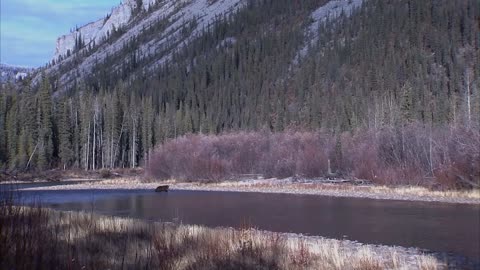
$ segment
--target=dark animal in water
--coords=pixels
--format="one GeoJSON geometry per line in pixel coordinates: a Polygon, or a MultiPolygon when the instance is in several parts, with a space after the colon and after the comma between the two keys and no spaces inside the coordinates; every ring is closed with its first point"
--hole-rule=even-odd
{"type": "Polygon", "coordinates": [[[155,190],[155,192],[168,192],[169,188],[169,186],[167,185],[161,185],[163,186],[158,186],[155,190]]]}

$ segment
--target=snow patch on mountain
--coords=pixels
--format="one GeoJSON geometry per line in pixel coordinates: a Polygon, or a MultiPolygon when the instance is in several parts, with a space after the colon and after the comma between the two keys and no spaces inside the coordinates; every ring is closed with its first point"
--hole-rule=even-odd
{"type": "MultiPolygon", "coordinates": [[[[183,40],[178,49],[186,45],[205,29],[208,29],[211,24],[218,17],[232,12],[243,6],[245,1],[241,0],[220,0],[216,1],[208,0],[197,0],[192,2],[183,8],[181,12],[177,13],[171,20],[175,22],[165,30],[165,33],[172,33],[168,37],[171,41],[172,38],[177,39],[181,36],[180,31],[182,26],[187,22],[194,20],[196,20],[197,26],[187,38],[183,40]]],[[[155,69],[160,65],[171,59],[173,52],[156,61],[149,69],[155,69]]],[[[162,44],[166,41],[167,37],[166,36],[156,44],[157,46],[162,44]]],[[[142,52],[144,52],[144,47],[153,45],[148,43],[142,47],[142,52]]],[[[147,58],[148,54],[146,54],[147,58]]]]}
{"type": "Polygon", "coordinates": [[[354,12],[354,10],[362,6],[362,5],[365,0],[332,0],[315,10],[311,15],[312,22],[309,26],[306,31],[307,41],[305,45],[303,46],[294,59],[294,64],[298,63],[299,59],[306,56],[309,47],[316,44],[318,40],[318,30],[321,24],[329,20],[333,20],[338,18],[343,14],[348,17],[354,12]]]}
{"type": "Polygon", "coordinates": [[[354,10],[362,5],[364,0],[332,0],[323,6],[314,11],[311,15],[311,17],[314,21],[309,28],[309,32],[317,31],[320,24],[328,20],[337,19],[343,12],[347,17],[351,15],[354,10]]]}

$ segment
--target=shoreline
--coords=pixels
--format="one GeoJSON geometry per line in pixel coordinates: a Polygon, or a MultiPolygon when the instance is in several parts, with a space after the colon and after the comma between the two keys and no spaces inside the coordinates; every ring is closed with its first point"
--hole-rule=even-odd
{"type": "Polygon", "coordinates": [[[62,182],[66,183],[79,180],[62,181],[57,185],[41,187],[19,188],[20,191],[44,191],[67,190],[153,190],[159,185],[169,185],[171,191],[200,191],[233,192],[276,194],[309,195],[343,198],[359,198],[379,200],[405,201],[418,202],[429,202],[480,205],[480,191],[476,190],[467,192],[453,191],[431,191],[427,189],[418,187],[396,187],[396,188],[381,186],[359,186],[347,184],[336,184],[292,182],[291,180],[272,180],[274,179],[260,180],[232,181],[206,184],[204,183],[192,183],[178,182],[173,180],[167,181],[149,182],[145,182],[138,178],[124,178],[122,179],[116,179],[100,180],[96,179],[86,180],[80,180],[81,183],[61,185],[62,182]]]}
{"type": "Polygon", "coordinates": [[[286,186],[288,187],[231,187],[184,185],[172,187],[172,190],[193,191],[205,191],[228,192],[262,193],[269,194],[308,195],[341,198],[349,198],[366,199],[392,201],[426,202],[439,203],[464,204],[480,205],[480,200],[471,198],[442,197],[430,196],[425,197],[408,194],[404,195],[392,193],[387,193],[367,192],[359,190],[325,189],[297,189],[286,186]]]}
{"type": "MultiPolygon", "coordinates": [[[[421,264],[435,265],[440,269],[456,267],[465,263],[475,265],[476,262],[451,254],[430,251],[414,247],[392,246],[377,244],[371,244],[345,239],[335,239],[318,236],[293,233],[277,233],[251,228],[252,233],[261,238],[270,237],[274,235],[279,235],[287,241],[292,249],[298,248],[300,242],[305,244],[311,254],[323,255],[326,249],[332,249],[340,253],[345,260],[350,256],[367,257],[376,261],[382,261],[386,259],[391,262],[398,260],[409,269],[431,269],[417,266],[421,264]]],[[[152,191],[159,185],[170,185],[172,191],[199,191],[206,192],[210,191],[223,192],[248,192],[265,193],[328,196],[351,198],[369,198],[359,194],[353,196],[349,193],[327,195],[318,190],[311,190],[307,192],[303,190],[290,190],[292,183],[281,182],[275,187],[265,188],[265,182],[246,181],[242,182],[227,182],[211,184],[187,183],[178,183],[174,181],[169,181],[145,183],[138,179],[120,179],[100,180],[96,179],[79,184],[73,184],[44,187],[27,188],[22,190],[97,190],[152,191]],[[232,187],[234,183],[237,187],[232,187]]],[[[229,227],[217,227],[213,228],[203,228],[214,232],[221,232],[237,230],[229,227]]],[[[184,225],[188,228],[200,228],[196,225],[184,225]]],[[[111,218],[120,219],[125,218],[112,216],[111,218]]],[[[393,196],[386,200],[396,200],[393,196]]],[[[381,200],[381,196],[374,198],[381,200]]]]}
{"type": "MultiPolygon", "coordinates": [[[[343,239],[338,240],[329,238],[291,233],[282,233],[260,230],[250,227],[235,228],[227,227],[218,227],[212,228],[199,225],[185,225],[180,223],[160,222],[151,222],[143,220],[82,212],[32,209],[23,207],[21,213],[35,213],[42,211],[44,217],[49,217],[45,228],[49,228],[58,224],[63,224],[54,241],[74,243],[81,249],[86,249],[93,242],[84,240],[89,239],[88,235],[100,233],[106,238],[101,243],[102,248],[108,241],[108,247],[100,250],[125,252],[123,254],[135,254],[135,257],[129,256],[122,258],[128,261],[137,263],[143,260],[156,248],[154,243],[161,244],[165,243],[165,247],[161,246],[159,250],[162,256],[169,253],[161,253],[165,250],[174,248],[178,246],[182,256],[172,258],[180,263],[193,263],[200,258],[204,258],[198,247],[205,248],[208,253],[214,251],[219,259],[231,258],[236,254],[250,254],[241,252],[249,251],[268,259],[270,255],[280,269],[387,269],[446,269],[464,265],[462,259],[413,247],[392,246],[369,244],[343,239]],[[169,238],[173,241],[159,242],[154,240],[169,238]],[[71,233],[68,229],[69,225],[77,228],[71,233]],[[216,249],[218,245],[222,245],[222,249],[216,249]],[[197,244],[189,246],[192,242],[197,244]],[[122,243],[131,243],[127,245],[122,243]],[[154,239],[153,243],[150,238],[154,239]]],[[[17,226],[31,226],[27,224],[17,224],[17,226]]],[[[82,259],[88,259],[90,254],[82,259]]]]}

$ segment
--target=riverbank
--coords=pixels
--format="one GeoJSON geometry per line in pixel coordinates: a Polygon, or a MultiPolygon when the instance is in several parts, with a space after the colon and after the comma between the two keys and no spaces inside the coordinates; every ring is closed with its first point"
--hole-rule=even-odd
{"type": "Polygon", "coordinates": [[[129,168],[127,169],[99,170],[64,170],[57,169],[34,172],[9,172],[0,170],[0,184],[10,184],[35,183],[77,181],[98,180],[116,178],[136,178],[142,176],[146,172],[141,168],[137,168],[133,169],[129,168]]]}
{"type": "Polygon", "coordinates": [[[395,187],[368,185],[357,185],[346,183],[341,183],[337,184],[316,182],[311,181],[301,182],[286,180],[266,179],[268,180],[259,180],[232,182],[226,182],[209,184],[187,183],[182,183],[172,186],[176,189],[185,190],[224,191],[270,193],[293,194],[311,195],[339,197],[363,198],[385,200],[421,201],[428,202],[461,203],[466,204],[480,204],[480,190],[464,191],[434,191],[421,187],[395,187]]]}
{"type": "Polygon", "coordinates": [[[470,204],[480,204],[480,190],[460,191],[434,191],[421,187],[393,187],[369,185],[356,185],[349,183],[324,183],[320,181],[314,181],[286,179],[282,180],[276,179],[245,180],[241,181],[230,181],[215,183],[198,183],[178,182],[173,180],[157,182],[146,182],[140,177],[134,177],[130,178],[123,178],[89,181],[85,181],[81,183],[69,185],[61,185],[29,188],[23,190],[81,190],[94,189],[105,190],[112,189],[153,190],[159,185],[169,185],[171,190],[211,191],[240,192],[276,193],[287,194],[300,194],[339,197],[367,198],[372,199],[435,202],[470,204]]]}
{"type": "Polygon", "coordinates": [[[3,203],[0,209],[0,233],[4,244],[0,250],[0,265],[2,269],[54,268],[85,269],[131,269],[135,268],[176,269],[446,269],[448,265],[432,255],[427,255],[416,249],[408,248],[369,245],[343,240],[336,240],[292,234],[265,232],[244,226],[240,229],[224,228],[210,228],[188,225],[144,222],[138,220],[103,216],[90,213],[60,212],[41,208],[7,207],[3,203]]]}

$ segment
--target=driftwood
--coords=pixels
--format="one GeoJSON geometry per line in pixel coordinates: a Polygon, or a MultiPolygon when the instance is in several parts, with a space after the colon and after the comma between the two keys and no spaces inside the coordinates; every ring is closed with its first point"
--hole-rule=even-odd
{"type": "Polygon", "coordinates": [[[169,186],[167,185],[161,185],[163,186],[158,186],[155,190],[155,192],[168,192],[169,188],[169,186]]]}

